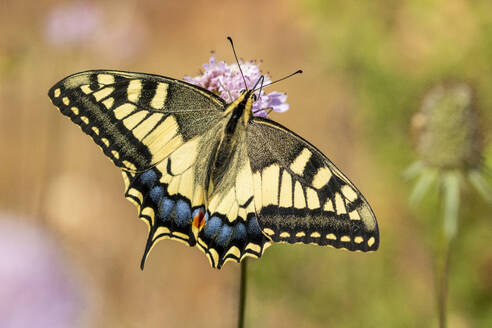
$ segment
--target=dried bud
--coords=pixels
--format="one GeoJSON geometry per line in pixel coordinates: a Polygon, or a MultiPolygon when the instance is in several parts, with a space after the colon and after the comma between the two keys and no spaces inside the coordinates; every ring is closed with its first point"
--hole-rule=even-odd
{"type": "Polygon", "coordinates": [[[425,95],[420,111],[412,117],[412,131],[415,138],[416,149],[423,162],[428,166],[440,169],[462,169],[466,170],[476,168],[480,163],[482,158],[483,142],[479,125],[479,119],[474,106],[473,89],[465,83],[454,82],[441,84],[434,87],[425,95]]]}

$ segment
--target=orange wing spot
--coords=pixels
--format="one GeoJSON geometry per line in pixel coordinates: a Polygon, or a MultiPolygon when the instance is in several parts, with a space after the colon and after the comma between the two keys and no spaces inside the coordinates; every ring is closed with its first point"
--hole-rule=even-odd
{"type": "Polygon", "coordinates": [[[193,221],[193,226],[199,230],[201,230],[205,223],[205,215],[203,211],[200,211],[194,216],[193,221]]]}

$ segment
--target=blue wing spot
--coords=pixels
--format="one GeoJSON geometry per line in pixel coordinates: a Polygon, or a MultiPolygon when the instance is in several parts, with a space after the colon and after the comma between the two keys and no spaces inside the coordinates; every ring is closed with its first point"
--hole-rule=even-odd
{"type": "Polygon", "coordinates": [[[169,220],[169,217],[171,213],[175,206],[175,202],[172,200],[168,198],[163,198],[161,202],[159,207],[160,213],[159,213],[162,220],[162,221],[166,221],[169,220]]]}
{"type": "Polygon", "coordinates": [[[140,175],[140,181],[149,188],[154,186],[156,182],[157,178],[157,174],[152,170],[148,170],[140,175]]]}
{"type": "Polygon", "coordinates": [[[187,225],[191,224],[192,220],[190,206],[183,200],[178,200],[176,206],[176,225],[180,227],[184,227],[187,225]]]}
{"type": "Polygon", "coordinates": [[[249,220],[248,225],[248,234],[251,235],[261,235],[262,233],[256,217],[253,217],[249,220]]]}
{"type": "Polygon", "coordinates": [[[217,242],[220,246],[225,247],[228,243],[232,234],[233,230],[229,225],[225,224],[226,225],[223,225],[221,230],[217,238],[217,242]]]}
{"type": "Polygon", "coordinates": [[[238,223],[234,228],[233,235],[233,239],[236,240],[246,240],[247,234],[245,225],[242,223],[238,223]]]}
{"type": "Polygon", "coordinates": [[[149,194],[150,198],[154,203],[158,204],[160,200],[164,197],[164,188],[161,186],[157,186],[153,188],[152,188],[149,194]]]}
{"type": "Polygon", "coordinates": [[[202,230],[205,236],[209,237],[207,238],[212,238],[219,230],[222,225],[222,220],[219,218],[215,216],[213,216],[205,225],[203,230],[202,230]]]}

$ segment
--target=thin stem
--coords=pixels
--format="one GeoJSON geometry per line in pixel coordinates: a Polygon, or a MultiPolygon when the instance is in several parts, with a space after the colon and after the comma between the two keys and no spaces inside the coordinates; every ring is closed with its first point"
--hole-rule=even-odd
{"type": "Polygon", "coordinates": [[[438,316],[438,320],[439,328],[447,328],[447,307],[448,285],[449,276],[450,268],[450,263],[452,240],[446,237],[445,237],[437,255],[436,282],[437,304],[438,316]]]}
{"type": "Polygon", "coordinates": [[[244,326],[244,318],[246,303],[246,298],[247,276],[247,264],[248,260],[246,258],[244,259],[243,259],[240,265],[241,266],[240,273],[240,279],[239,298],[238,321],[238,328],[243,328],[244,326]]]}
{"type": "Polygon", "coordinates": [[[460,201],[460,176],[458,172],[448,172],[442,176],[443,196],[443,208],[444,212],[443,223],[443,233],[441,237],[441,245],[437,253],[436,264],[437,262],[436,273],[436,289],[438,312],[438,320],[440,328],[447,328],[447,305],[448,285],[450,269],[450,261],[452,244],[457,232],[460,201]]]}

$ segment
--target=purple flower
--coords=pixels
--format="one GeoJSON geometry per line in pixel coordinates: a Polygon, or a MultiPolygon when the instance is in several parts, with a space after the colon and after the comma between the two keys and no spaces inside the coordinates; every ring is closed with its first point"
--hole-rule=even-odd
{"type": "Polygon", "coordinates": [[[89,1],[81,0],[59,4],[49,11],[44,23],[44,33],[45,39],[50,45],[65,49],[76,47],[82,47],[86,50],[94,53],[98,58],[105,57],[118,61],[130,59],[144,49],[147,33],[146,25],[136,16],[132,16],[131,20],[125,18],[132,9],[131,5],[125,5],[125,2],[114,8],[109,12],[104,10],[104,5],[93,3],[89,1]]]}
{"type": "MultiPolygon", "coordinates": [[[[239,68],[237,64],[228,65],[223,61],[217,62],[215,55],[213,51],[208,63],[203,65],[204,70],[201,76],[193,77],[185,76],[183,81],[200,86],[220,96],[227,101],[231,102],[239,96],[241,90],[245,89],[244,84],[239,68]]],[[[271,109],[276,112],[284,112],[289,109],[289,105],[285,103],[287,98],[286,94],[278,92],[265,93],[263,89],[260,94],[256,94],[258,100],[253,103],[253,112],[255,116],[267,117],[267,113],[265,109],[271,109]]],[[[244,74],[248,88],[252,88],[262,74],[256,61],[250,61],[244,62],[240,61],[241,68],[244,74]]],[[[270,83],[271,81],[268,75],[264,75],[264,85],[270,83]]]]}
{"type": "Polygon", "coordinates": [[[55,328],[74,327],[80,316],[80,308],[83,302],[81,292],[74,283],[76,279],[71,275],[68,264],[54,239],[44,230],[29,224],[27,220],[21,217],[0,212],[0,327],[5,328],[38,327],[50,327],[55,328]]]}
{"type": "Polygon", "coordinates": [[[48,15],[45,27],[45,35],[47,40],[52,44],[56,46],[61,46],[67,44],[76,44],[93,38],[102,26],[102,13],[100,8],[89,2],[83,1],[75,1],[77,2],[65,3],[54,8],[48,15]]]}

